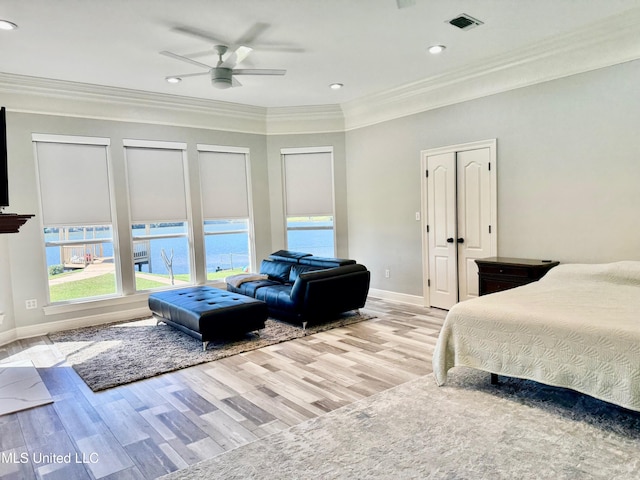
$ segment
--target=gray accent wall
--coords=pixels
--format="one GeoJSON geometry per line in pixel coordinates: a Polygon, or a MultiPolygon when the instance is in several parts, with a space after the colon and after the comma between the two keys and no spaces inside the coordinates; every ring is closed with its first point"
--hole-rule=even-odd
{"type": "Polygon", "coordinates": [[[372,270],[372,288],[392,292],[422,297],[422,245],[421,223],[415,220],[415,213],[421,209],[420,152],[427,149],[493,138],[497,138],[498,240],[498,255],[590,263],[640,258],[640,90],[637,85],[640,74],[640,60],[531,86],[414,115],[347,132],[347,181],[349,224],[349,253],[372,270]],[[385,269],[390,270],[390,278],[383,277],[385,269]]]}

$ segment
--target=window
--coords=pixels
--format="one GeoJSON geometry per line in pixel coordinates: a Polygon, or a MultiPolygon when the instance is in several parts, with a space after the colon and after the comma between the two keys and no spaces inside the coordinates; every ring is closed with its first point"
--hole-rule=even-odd
{"type": "Polygon", "coordinates": [[[282,154],[284,167],[285,209],[287,236],[287,249],[305,252],[320,256],[335,256],[334,215],[333,174],[333,155],[331,147],[305,149],[282,149],[282,154]]]}
{"type": "Polygon", "coordinates": [[[132,259],[136,280],[136,290],[147,290],[175,285],[191,283],[191,265],[193,256],[191,252],[190,230],[188,221],[189,211],[186,178],[186,145],[181,143],[124,140],[130,208],[132,247],[132,259]]]}
{"type": "Polygon", "coordinates": [[[111,180],[108,151],[109,139],[34,134],[32,138],[34,142],[44,234],[44,244],[48,273],[49,301],[53,303],[82,300],[95,297],[114,295],[120,291],[119,282],[116,276],[117,255],[114,249],[113,223],[111,199],[111,180]]]}
{"type": "Polygon", "coordinates": [[[250,199],[248,149],[205,145],[198,145],[204,231],[207,280],[215,280],[250,269],[252,264],[250,199]]]}

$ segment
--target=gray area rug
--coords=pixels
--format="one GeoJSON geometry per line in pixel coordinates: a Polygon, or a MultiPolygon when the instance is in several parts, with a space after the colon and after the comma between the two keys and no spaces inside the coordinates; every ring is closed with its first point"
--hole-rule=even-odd
{"type": "Polygon", "coordinates": [[[202,342],[163,323],[156,325],[156,320],[152,318],[82,328],[48,334],[49,338],[79,375],[94,392],[211,361],[311,334],[373,318],[372,315],[354,311],[346,313],[335,319],[309,326],[304,330],[299,326],[271,319],[266,320],[265,328],[256,333],[248,333],[238,338],[211,341],[206,351],[202,351],[202,342]]]}
{"type": "Polygon", "coordinates": [[[447,386],[438,387],[430,374],[246,445],[162,478],[166,480],[190,479],[440,479],[638,479],[640,475],[640,413],[628,411],[574,392],[522,380],[501,378],[501,386],[490,386],[489,374],[469,369],[452,369],[447,386]]]}

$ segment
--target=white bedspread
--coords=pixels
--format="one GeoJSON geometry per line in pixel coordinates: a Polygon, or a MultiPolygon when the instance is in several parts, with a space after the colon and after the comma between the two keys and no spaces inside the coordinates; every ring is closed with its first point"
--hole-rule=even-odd
{"type": "Polygon", "coordinates": [[[630,409],[640,411],[640,261],[624,261],[607,264],[564,264],[553,268],[540,281],[510,290],[476,298],[456,304],[447,315],[434,352],[433,368],[437,383],[445,384],[448,370],[455,366],[466,366],[498,374],[534,380],[551,385],[569,388],[630,409]]]}

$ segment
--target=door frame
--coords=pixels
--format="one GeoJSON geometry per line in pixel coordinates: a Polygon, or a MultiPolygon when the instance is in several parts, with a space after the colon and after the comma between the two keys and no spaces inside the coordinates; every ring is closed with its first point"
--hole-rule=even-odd
{"type": "Polygon", "coordinates": [[[497,138],[472,142],[435,148],[421,151],[421,217],[422,256],[423,276],[423,296],[424,306],[430,306],[429,269],[429,250],[427,228],[429,224],[427,199],[428,201],[427,178],[426,174],[427,166],[427,159],[429,156],[447,153],[456,153],[464,151],[485,148],[489,148],[491,171],[490,214],[491,238],[490,242],[491,256],[497,256],[497,243],[498,233],[497,210],[497,138]]]}

